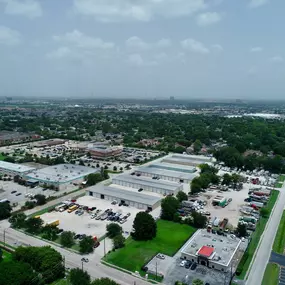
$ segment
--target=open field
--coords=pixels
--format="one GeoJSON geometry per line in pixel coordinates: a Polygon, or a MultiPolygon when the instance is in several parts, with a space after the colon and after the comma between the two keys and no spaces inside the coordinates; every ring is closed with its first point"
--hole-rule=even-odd
{"type": "Polygon", "coordinates": [[[283,254],[285,245],[285,238],[284,240],[285,232],[285,212],[284,210],[278,229],[277,234],[276,234],[273,246],[273,251],[277,253],[283,254]]]}
{"type": "Polygon", "coordinates": [[[188,238],[197,230],[187,225],[183,225],[167,221],[161,220],[157,220],[157,237],[150,241],[135,241],[130,237],[126,242],[126,246],[123,248],[114,252],[112,252],[106,257],[106,261],[110,263],[131,271],[140,271],[142,266],[146,264],[152,257],[158,253],[162,253],[166,255],[173,256],[178,250],[188,239],[188,238]]]}
{"type": "MultiPolygon", "coordinates": [[[[262,234],[265,228],[268,218],[261,217],[257,224],[256,229],[253,233],[251,237],[251,241],[239,264],[237,271],[241,272],[238,276],[238,279],[244,279],[245,276],[249,267],[254,254],[257,248],[262,234]]],[[[279,191],[275,190],[273,190],[269,200],[266,208],[271,212],[278,197],[279,193],[279,191]]]]}
{"type": "Polygon", "coordinates": [[[278,285],[279,273],[280,269],[278,265],[277,264],[269,263],[268,264],[265,271],[263,278],[262,285],[278,285]]]}

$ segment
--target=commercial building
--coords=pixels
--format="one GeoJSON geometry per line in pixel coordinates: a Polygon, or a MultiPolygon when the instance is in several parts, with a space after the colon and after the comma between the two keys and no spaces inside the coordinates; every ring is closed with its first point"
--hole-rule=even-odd
{"type": "Polygon", "coordinates": [[[13,176],[19,175],[22,176],[36,169],[34,168],[20,164],[13,163],[2,161],[0,161],[0,172],[1,174],[5,174],[13,176]]]}
{"type": "Polygon", "coordinates": [[[151,179],[144,176],[139,176],[124,174],[122,175],[116,176],[112,179],[112,183],[123,186],[127,187],[134,188],[137,190],[141,188],[145,191],[155,192],[156,193],[164,195],[173,194],[175,195],[178,191],[183,190],[183,185],[178,183],[163,180],[151,179]]]}
{"type": "Polygon", "coordinates": [[[181,258],[192,261],[210,268],[225,272],[230,271],[232,263],[241,243],[241,240],[233,235],[229,236],[218,236],[208,232],[204,229],[197,231],[186,243],[182,248],[181,253],[181,258]]]}
{"type": "Polygon", "coordinates": [[[149,167],[154,168],[169,170],[174,171],[186,173],[193,173],[197,171],[196,167],[188,166],[183,166],[175,164],[167,163],[160,163],[158,164],[153,164],[149,165],[149,167]]]}
{"type": "Polygon", "coordinates": [[[65,143],[65,140],[61,139],[59,139],[55,138],[57,139],[52,139],[40,141],[33,144],[34,147],[48,147],[52,146],[61,145],[65,143]]]}
{"type": "Polygon", "coordinates": [[[40,138],[40,136],[35,134],[18,132],[5,131],[1,131],[0,134],[0,145],[4,145],[17,143],[21,143],[27,141],[35,140],[40,138]]]}
{"type": "Polygon", "coordinates": [[[97,198],[111,201],[115,200],[119,203],[123,203],[143,210],[148,210],[146,209],[152,210],[160,205],[161,197],[147,194],[131,189],[120,188],[116,186],[108,186],[99,185],[93,186],[88,188],[88,192],[89,196],[92,196],[97,198]]]}
{"type": "Polygon", "coordinates": [[[187,173],[174,171],[156,168],[154,167],[140,167],[139,169],[135,171],[136,176],[137,175],[141,175],[150,177],[154,177],[158,178],[175,182],[186,183],[190,183],[196,175],[193,173],[187,173]]]}
{"type": "Polygon", "coordinates": [[[106,159],[114,157],[119,156],[122,154],[123,148],[122,146],[112,146],[99,145],[88,148],[87,150],[91,155],[94,158],[102,159],[106,159]]]}
{"type": "Polygon", "coordinates": [[[100,170],[78,165],[68,164],[60,164],[58,165],[51,166],[36,170],[35,170],[26,174],[25,177],[27,180],[38,181],[42,185],[52,185],[57,187],[61,190],[62,189],[66,189],[69,184],[78,184],[84,181],[85,177],[90,174],[99,172],[100,170]]]}
{"type": "Polygon", "coordinates": [[[213,158],[209,157],[202,156],[188,155],[175,154],[162,160],[162,162],[170,163],[174,164],[190,166],[197,166],[204,163],[211,163],[213,158]]]}

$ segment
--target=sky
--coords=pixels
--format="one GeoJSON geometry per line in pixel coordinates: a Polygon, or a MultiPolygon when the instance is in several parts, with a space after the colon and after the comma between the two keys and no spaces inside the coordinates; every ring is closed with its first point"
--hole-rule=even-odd
{"type": "Polygon", "coordinates": [[[0,0],[0,96],[19,96],[95,98],[168,98],[172,96],[178,99],[202,99],[206,98],[245,99],[285,99],[285,39],[284,35],[285,17],[285,0],[279,0],[0,0]]]}

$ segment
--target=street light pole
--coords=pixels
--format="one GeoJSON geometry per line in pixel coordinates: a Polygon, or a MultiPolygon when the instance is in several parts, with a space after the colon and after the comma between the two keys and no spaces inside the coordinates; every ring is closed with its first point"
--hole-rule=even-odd
{"type": "Polygon", "coordinates": [[[4,235],[3,233],[4,243],[4,248],[6,245],[6,230],[8,229],[4,229],[4,235]]]}
{"type": "Polygon", "coordinates": [[[83,270],[83,260],[82,262],[82,272],[83,270]]]}

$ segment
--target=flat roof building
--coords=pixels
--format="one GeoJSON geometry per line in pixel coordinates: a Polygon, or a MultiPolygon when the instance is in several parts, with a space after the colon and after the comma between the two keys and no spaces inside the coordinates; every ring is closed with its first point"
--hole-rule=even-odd
{"type": "Polygon", "coordinates": [[[141,167],[135,171],[136,175],[140,175],[152,177],[157,177],[161,179],[168,180],[176,182],[185,183],[190,183],[196,175],[193,173],[187,173],[174,171],[162,169],[151,167],[141,167]]]}
{"type": "Polygon", "coordinates": [[[35,168],[20,164],[13,163],[2,161],[0,161],[0,173],[16,176],[14,175],[20,175],[20,176],[33,171],[35,168]]]}
{"type": "Polygon", "coordinates": [[[198,170],[194,167],[185,166],[177,165],[169,163],[160,163],[158,164],[152,164],[148,166],[154,168],[155,168],[168,170],[180,172],[187,173],[193,173],[197,171],[198,170]]]}
{"type": "Polygon", "coordinates": [[[83,181],[85,176],[90,174],[99,172],[100,170],[88,167],[78,165],[70,164],[59,164],[57,165],[51,166],[36,170],[32,171],[26,175],[26,179],[30,180],[31,179],[37,180],[41,183],[45,183],[49,185],[55,185],[61,188],[65,188],[61,186],[68,183],[77,181],[79,183],[83,181]]]}
{"type": "Polygon", "coordinates": [[[182,248],[181,253],[181,258],[184,259],[189,260],[208,267],[225,272],[229,271],[232,263],[241,243],[241,240],[233,235],[229,236],[219,236],[208,232],[204,228],[196,232],[185,244],[182,248]]]}
{"type": "Polygon", "coordinates": [[[162,160],[162,162],[170,163],[174,164],[190,166],[197,166],[204,163],[210,163],[212,162],[212,158],[210,157],[201,156],[187,155],[175,154],[162,160]]]}
{"type": "Polygon", "coordinates": [[[145,210],[147,209],[152,210],[160,205],[161,197],[152,195],[144,194],[146,193],[139,192],[133,189],[129,189],[121,188],[117,186],[108,186],[99,185],[93,186],[88,188],[87,190],[90,196],[111,201],[115,200],[119,203],[124,203],[137,208],[145,210]]]}
{"type": "Polygon", "coordinates": [[[122,154],[123,148],[122,146],[111,146],[99,145],[97,146],[90,147],[86,150],[91,154],[92,157],[100,159],[104,159],[119,156],[122,154]]]}
{"type": "Polygon", "coordinates": [[[156,193],[168,195],[169,194],[176,194],[178,191],[183,190],[183,185],[178,183],[163,180],[151,179],[144,176],[140,176],[124,174],[116,176],[112,179],[112,183],[123,186],[127,187],[134,188],[137,190],[141,188],[146,191],[156,192],[156,193]]]}

